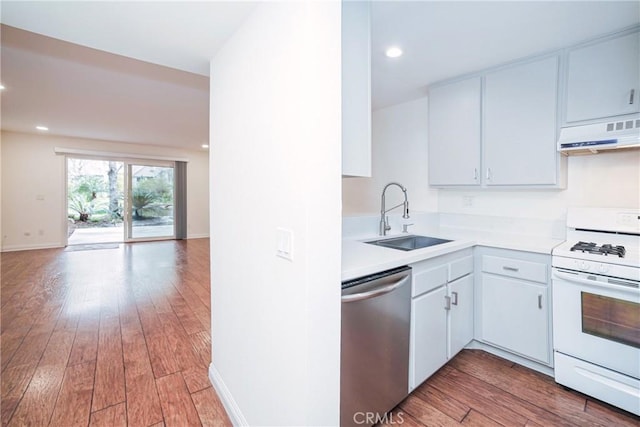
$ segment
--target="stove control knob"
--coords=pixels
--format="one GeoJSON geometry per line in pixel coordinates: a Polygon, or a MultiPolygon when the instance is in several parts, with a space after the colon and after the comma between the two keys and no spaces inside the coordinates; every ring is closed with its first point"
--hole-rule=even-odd
{"type": "Polygon", "coordinates": [[[576,264],[577,268],[581,270],[585,271],[590,269],[590,264],[584,261],[577,261],[576,264]]]}
{"type": "Polygon", "coordinates": [[[609,270],[609,266],[602,264],[601,263],[598,267],[598,271],[601,273],[607,273],[609,270]]]}

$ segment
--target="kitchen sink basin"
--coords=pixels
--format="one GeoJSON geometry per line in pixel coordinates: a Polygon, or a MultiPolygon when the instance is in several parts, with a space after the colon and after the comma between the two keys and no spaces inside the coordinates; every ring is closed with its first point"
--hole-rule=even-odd
{"type": "Polygon", "coordinates": [[[409,235],[407,236],[369,241],[365,243],[401,250],[408,251],[414,250],[450,242],[452,240],[448,240],[418,235],[409,235]]]}

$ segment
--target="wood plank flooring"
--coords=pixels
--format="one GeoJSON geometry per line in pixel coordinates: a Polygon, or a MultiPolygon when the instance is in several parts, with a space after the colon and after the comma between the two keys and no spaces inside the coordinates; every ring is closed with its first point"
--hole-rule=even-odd
{"type": "Polygon", "coordinates": [[[400,419],[405,426],[455,426],[459,425],[482,426],[563,426],[572,427],[592,426],[623,427],[640,426],[640,417],[621,410],[574,391],[566,389],[556,384],[552,378],[480,350],[464,350],[419,387],[393,410],[385,426],[397,426],[400,419]]]}
{"type": "MultiPolygon", "coordinates": [[[[0,343],[1,421],[3,426],[229,426],[230,421],[208,379],[207,369],[211,358],[209,266],[209,239],[123,244],[120,248],[69,252],[59,249],[1,253],[1,328],[0,343]]],[[[640,426],[639,418],[557,385],[553,379],[481,351],[465,350],[415,391],[391,413],[396,417],[387,425],[424,426],[470,425],[475,426],[640,426]]]]}
{"type": "Polygon", "coordinates": [[[209,239],[124,244],[117,249],[74,251],[59,249],[3,253],[1,259],[1,420],[3,426],[225,426],[231,424],[208,378],[208,368],[211,358],[209,270],[209,239]]]}

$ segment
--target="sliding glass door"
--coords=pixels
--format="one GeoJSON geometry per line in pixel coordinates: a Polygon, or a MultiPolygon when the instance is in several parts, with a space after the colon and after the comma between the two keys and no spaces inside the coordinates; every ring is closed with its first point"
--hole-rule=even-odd
{"type": "Polygon", "coordinates": [[[67,157],[66,209],[68,245],[82,244],[113,243],[132,241],[170,239],[176,238],[176,227],[178,231],[178,238],[186,238],[186,187],[184,162],[114,160],[106,158],[67,157]],[[176,178],[176,164],[180,166],[176,178]],[[176,181],[179,190],[176,198],[176,181]]]}
{"type": "Polygon", "coordinates": [[[142,240],[167,239],[175,238],[174,213],[174,168],[173,164],[150,163],[127,163],[128,194],[127,201],[127,241],[142,240]]]}

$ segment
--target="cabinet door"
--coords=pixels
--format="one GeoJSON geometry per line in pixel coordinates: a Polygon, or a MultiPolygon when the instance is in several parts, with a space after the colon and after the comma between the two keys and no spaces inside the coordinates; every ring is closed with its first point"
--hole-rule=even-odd
{"type": "Polygon", "coordinates": [[[450,185],[478,185],[480,169],[480,134],[481,83],[479,76],[469,79],[433,88],[429,90],[428,162],[429,184],[433,186],[450,185]]]}
{"type": "Polygon", "coordinates": [[[412,375],[410,379],[410,389],[415,388],[447,362],[447,326],[445,305],[446,287],[442,287],[412,300],[411,323],[411,353],[412,375]]]}
{"type": "Polygon", "coordinates": [[[573,50],[569,53],[566,122],[572,122],[635,113],[640,111],[640,33],[636,33],[573,50]]]}
{"type": "Polygon", "coordinates": [[[449,338],[448,359],[452,358],[473,339],[474,333],[474,306],[473,275],[468,275],[449,284],[449,295],[451,299],[451,308],[449,314],[449,338]]]}
{"type": "Polygon", "coordinates": [[[482,340],[544,363],[549,363],[550,359],[549,351],[547,287],[538,285],[532,283],[504,277],[483,274],[482,281],[482,340]]]}
{"type": "Polygon", "coordinates": [[[486,185],[552,185],[557,183],[557,153],[556,142],[558,61],[558,57],[549,57],[541,60],[511,67],[487,74],[485,80],[485,93],[483,122],[484,128],[484,177],[486,185]]]}
{"type": "Polygon", "coordinates": [[[371,177],[371,106],[370,17],[369,2],[359,1],[353,2],[342,2],[342,147],[343,155],[342,172],[343,176],[352,176],[371,177]]]}

